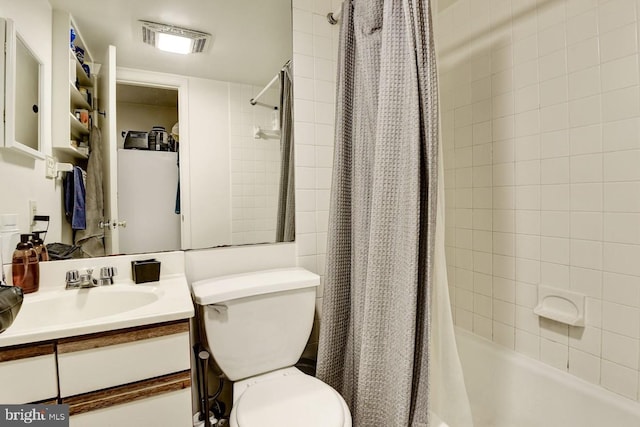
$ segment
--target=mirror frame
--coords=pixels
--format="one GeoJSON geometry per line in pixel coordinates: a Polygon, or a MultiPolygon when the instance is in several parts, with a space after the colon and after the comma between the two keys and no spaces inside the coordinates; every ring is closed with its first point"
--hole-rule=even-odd
{"type": "Polygon", "coordinates": [[[6,49],[5,61],[1,69],[0,73],[4,74],[4,86],[0,90],[0,94],[3,101],[5,118],[3,131],[4,147],[8,148],[37,159],[44,159],[45,155],[42,145],[43,138],[42,134],[43,128],[42,112],[44,79],[44,66],[42,61],[16,29],[13,20],[4,18],[0,24],[0,34],[0,42],[4,42],[6,49]],[[21,142],[16,140],[15,127],[15,121],[17,117],[16,110],[16,72],[17,62],[16,55],[18,38],[38,64],[38,151],[21,142]]]}

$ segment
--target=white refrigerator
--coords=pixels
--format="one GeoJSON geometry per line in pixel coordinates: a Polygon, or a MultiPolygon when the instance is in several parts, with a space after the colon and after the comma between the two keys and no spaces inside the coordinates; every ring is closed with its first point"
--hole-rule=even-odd
{"type": "Polygon", "coordinates": [[[179,172],[176,152],[166,152],[124,149],[118,149],[118,208],[119,220],[125,220],[127,224],[125,228],[119,228],[120,252],[125,254],[178,250],[181,249],[181,215],[175,213],[179,172]]]}

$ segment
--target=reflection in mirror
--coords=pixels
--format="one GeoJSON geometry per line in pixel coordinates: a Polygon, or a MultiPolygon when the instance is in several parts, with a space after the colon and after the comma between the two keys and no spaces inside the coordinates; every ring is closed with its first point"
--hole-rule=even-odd
{"type": "MultiPolygon", "coordinates": [[[[104,156],[104,189],[107,253],[137,253],[176,249],[194,249],[219,246],[293,241],[295,237],[294,165],[292,115],[292,37],[290,0],[238,0],[234,2],[188,2],[179,4],[168,0],[113,1],[87,0],[50,0],[55,15],[58,10],[72,16],[78,38],[95,54],[98,88],[94,108],[99,107],[101,128],[111,126],[112,131],[103,130],[102,147],[113,147],[113,153],[104,156]],[[178,22],[165,22],[212,34],[213,44],[204,54],[180,55],[159,51],[143,43],[135,23],[141,20],[163,22],[173,16],[178,22]],[[152,129],[157,127],[162,135],[175,139],[175,151],[164,145],[159,149],[151,144],[152,129]],[[163,184],[144,170],[159,170],[154,162],[165,156],[168,180],[163,184]],[[162,92],[171,92],[172,103],[177,105],[169,119],[166,113],[166,96],[162,92]],[[115,46],[117,65],[104,60],[109,57],[109,45],[115,46]],[[113,112],[102,101],[108,98],[115,99],[113,112]],[[104,89],[112,84],[115,92],[106,95],[104,89]],[[162,207],[150,204],[163,199],[162,207]],[[163,76],[172,83],[162,82],[163,76]]],[[[62,243],[76,245],[72,232],[63,233],[62,243]]]]}
{"type": "Polygon", "coordinates": [[[43,67],[42,63],[17,30],[11,19],[0,19],[6,52],[4,58],[3,70],[4,74],[4,146],[33,157],[43,159],[44,155],[41,151],[41,114],[40,110],[43,67]]]}
{"type": "Polygon", "coordinates": [[[25,44],[19,34],[16,39],[16,97],[15,104],[16,110],[15,133],[15,140],[34,150],[39,150],[39,74],[40,64],[33,55],[25,44]]]}

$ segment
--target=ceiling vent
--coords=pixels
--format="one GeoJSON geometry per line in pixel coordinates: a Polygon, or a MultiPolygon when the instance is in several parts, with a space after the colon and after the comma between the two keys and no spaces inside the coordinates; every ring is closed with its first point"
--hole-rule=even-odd
{"type": "Polygon", "coordinates": [[[209,47],[212,38],[210,34],[188,29],[178,27],[170,25],[141,20],[140,23],[142,27],[142,36],[143,42],[164,51],[184,54],[205,52],[209,47]]]}

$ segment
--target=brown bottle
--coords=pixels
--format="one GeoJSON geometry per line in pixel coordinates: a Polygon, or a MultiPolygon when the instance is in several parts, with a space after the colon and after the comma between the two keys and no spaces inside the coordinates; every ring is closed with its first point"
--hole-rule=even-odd
{"type": "Polygon", "coordinates": [[[33,232],[33,238],[31,241],[36,252],[37,253],[39,262],[49,261],[49,256],[48,251],[41,236],[40,236],[42,232],[38,231],[33,232]]]}
{"type": "Polygon", "coordinates": [[[12,273],[13,285],[22,288],[25,294],[38,291],[39,285],[39,267],[38,254],[29,240],[33,236],[29,234],[21,234],[20,238],[21,240],[13,254],[12,263],[12,273]]]}

